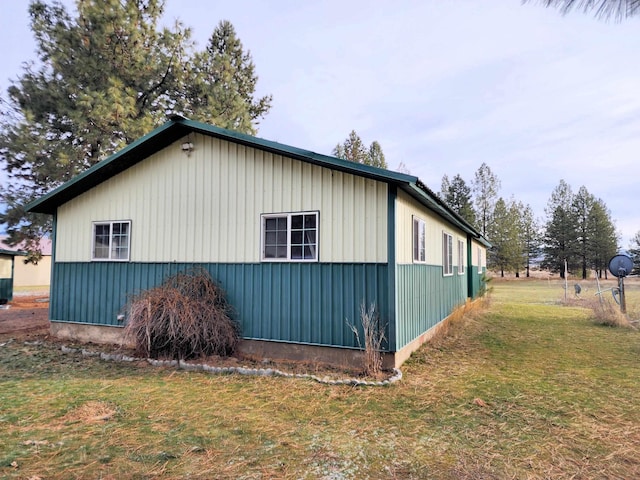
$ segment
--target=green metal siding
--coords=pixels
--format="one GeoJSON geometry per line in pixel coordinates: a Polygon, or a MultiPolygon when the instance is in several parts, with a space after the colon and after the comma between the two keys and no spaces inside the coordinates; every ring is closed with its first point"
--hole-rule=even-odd
{"type": "Polygon", "coordinates": [[[13,278],[0,278],[0,299],[12,300],[13,294],[13,278]]]}
{"type": "Polygon", "coordinates": [[[399,350],[444,319],[451,313],[454,308],[466,301],[467,295],[467,275],[457,275],[457,266],[454,270],[454,276],[443,276],[441,266],[423,265],[398,265],[396,271],[397,299],[397,315],[396,350],[399,350]]]}
{"type": "Polygon", "coordinates": [[[470,285],[470,289],[469,296],[472,298],[478,298],[479,294],[482,287],[482,283],[483,276],[478,273],[478,266],[473,266],[469,268],[470,285]]]}
{"type": "Polygon", "coordinates": [[[0,262],[3,262],[0,266],[0,274],[2,278],[0,278],[0,298],[9,301],[13,300],[14,263],[15,259],[13,254],[4,255],[4,249],[0,256],[0,262]]]}
{"type": "Polygon", "coordinates": [[[117,317],[130,295],[158,285],[169,275],[196,266],[204,267],[225,290],[229,301],[235,310],[244,338],[344,347],[358,347],[357,341],[347,322],[358,325],[360,304],[375,302],[387,328],[387,339],[390,320],[384,316],[389,312],[388,269],[386,264],[287,263],[243,264],[133,263],[102,262],[63,262],[55,264],[51,292],[51,320],[118,326],[117,317]]]}

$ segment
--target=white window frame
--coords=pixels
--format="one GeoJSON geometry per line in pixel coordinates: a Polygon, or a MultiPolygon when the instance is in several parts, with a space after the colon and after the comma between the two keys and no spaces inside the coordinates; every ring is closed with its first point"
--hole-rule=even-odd
{"type": "Polygon", "coordinates": [[[412,216],[412,251],[413,263],[426,264],[426,222],[417,216],[412,216]]]}
{"type": "MultiPolygon", "coordinates": [[[[306,263],[319,262],[319,211],[302,211],[300,212],[272,213],[268,214],[261,214],[260,224],[261,240],[261,246],[260,257],[262,262],[283,262],[306,263]],[[315,215],[315,245],[314,258],[292,258],[292,217],[301,215],[308,216],[315,215]],[[266,244],[266,220],[275,218],[286,218],[287,222],[287,234],[286,257],[273,258],[265,256],[266,244]]],[[[303,242],[302,246],[304,250],[305,245],[303,242]]]]}
{"type": "Polygon", "coordinates": [[[482,249],[481,247],[477,247],[478,263],[478,273],[481,275],[483,272],[482,251],[482,249]]]}
{"type": "Polygon", "coordinates": [[[457,244],[458,242],[458,274],[461,275],[465,274],[465,262],[466,252],[465,243],[462,239],[458,239],[457,244]]]}
{"type": "Polygon", "coordinates": [[[92,261],[101,262],[126,262],[130,261],[131,255],[131,220],[117,220],[113,221],[96,221],[92,222],[91,257],[92,261]],[[126,258],[114,258],[114,227],[117,224],[124,224],[128,225],[126,239],[126,248],[127,254],[126,258]],[[108,257],[96,257],[96,228],[99,226],[109,226],[109,232],[108,257]]]}
{"type": "Polygon", "coordinates": [[[443,239],[442,243],[443,261],[442,259],[443,276],[453,276],[453,236],[449,233],[443,230],[443,239]]]}

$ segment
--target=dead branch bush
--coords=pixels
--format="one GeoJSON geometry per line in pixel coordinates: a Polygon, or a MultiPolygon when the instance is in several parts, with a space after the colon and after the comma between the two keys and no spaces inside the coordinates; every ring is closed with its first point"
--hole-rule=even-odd
{"type": "Polygon", "coordinates": [[[239,340],[239,326],[231,317],[232,310],[226,300],[224,292],[204,269],[195,269],[188,272],[180,272],[167,278],[162,285],[143,292],[131,298],[126,307],[128,323],[125,329],[125,338],[135,345],[136,354],[152,358],[161,358],[188,359],[210,355],[226,356],[233,353],[239,340]]]}
{"type": "Polygon", "coordinates": [[[364,349],[363,364],[364,375],[375,377],[381,374],[383,365],[382,346],[385,339],[385,326],[382,324],[374,302],[367,308],[363,300],[360,306],[360,321],[363,333],[364,341],[364,346],[361,341],[358,327],[352,324],[347,323],[355,335],[359,346],[364,349]]]}

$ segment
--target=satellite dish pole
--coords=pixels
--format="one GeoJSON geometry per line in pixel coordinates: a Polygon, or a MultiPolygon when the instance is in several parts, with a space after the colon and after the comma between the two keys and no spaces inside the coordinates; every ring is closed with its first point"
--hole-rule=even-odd
{"type": "Polygon", "coordinates": [[[624,289],[624,277],[628,275],[633,269],[633,261],[628,255],[615,255],[609,262],[609,271],[618,278],[618,288],[621,312],[626,314],[626,305],[624,289]]]}

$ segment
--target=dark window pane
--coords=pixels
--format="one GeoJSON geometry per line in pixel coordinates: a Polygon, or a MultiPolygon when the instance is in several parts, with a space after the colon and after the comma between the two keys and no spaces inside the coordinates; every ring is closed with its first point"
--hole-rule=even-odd
{"type": "Polygon", "coordinates": [[[301,231],[292,231],[291,236],[291,241],[292,245],[298,245],[302,244],[303,240],[303,232],[301,231]]]}
{"type": "Polygon", "coordinates": [[[287,232],[285,231],[278,231],[277,234],[277,244],[280,245],[285,245],[286,247],[287,241],[287,232]]]}
{"type": "Polygon", "coordinates": [[[292,246],[291,249],[291,258],[294,259],[302,259],[302,246],[292,246]]]}
{"type": "Polygon", "coordinates": [[[315,253],[315,249],[313,247],[309,246],[305,246],[304,249],[304,258],[307,259],[313,259],[315,258],[314,251],[315,253]]]}
{"type": "Polygon", "coordinates": [[[276,243],[277,236],[276,232],[266,232],[265,237],[265,244],[268,245],[275,245],[276,243]]]}
{"type": "Polygon", "coordinates": [[[287,256],[287,249],[286,245],[284,246],[278,246],[276,252],[276,258],[286,258],[287,256]]]}
{"type": "Polygon", "coordinates": [[[280,230],[287,230],[287,218],[285,217],[278,217],[277,220],[277,229],[280,230]]]}
{"type": "Polygon", "coordinates": [[[304,227],[307,229],[315,229],[316,225],[316,215],[305,215],[304,218],[304,227]]]}
{"type": "Polygon", "coordinates": [[[305,231],[305,243],[310,244],[315,244],[316,242],[316,232],[315,230],[305,231]]]}
{"type": "Polygon", "coordinates": [[[292,229],[301,229],[303,226],[303,215],[293,215],[291,218],[291,225],[292,229]]]}
{"type": "Polygon", "coordinates": [[[277,229],[278,222],[278,218],[269,218],[265,219],[265,229],[268,231],[272,231],[277,229]]]}

